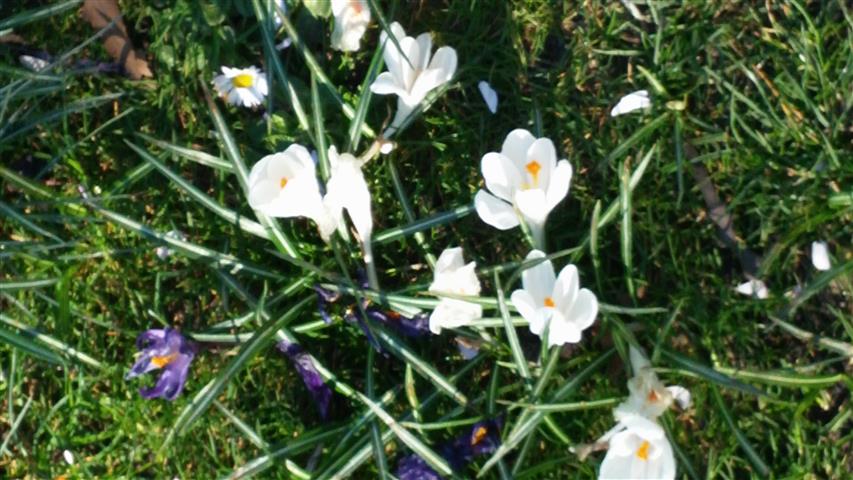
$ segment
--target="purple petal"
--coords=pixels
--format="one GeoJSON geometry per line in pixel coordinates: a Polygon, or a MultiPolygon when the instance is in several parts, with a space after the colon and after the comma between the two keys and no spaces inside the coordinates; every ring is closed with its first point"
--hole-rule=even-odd
{"type": "Polygon", "coordinates": [[[411,454],[401,458],[398,463],[396,475],[399,480],[440,480],[443,478],[429,466],[421,457],[416,454],[411,454]]]}
{"type": "Polygon", "coordinates": [[[358,325],[361,329],[367,338],[369,344],[378,352],[383,353],[383,349],[378,341],[370,330],[360,314],[355,314],[352,310],[343,318],[349,323],[354,323],[358,325]]]}
{"type": "Polygon", "coordinates": [[[176,358],[164,368],[155,386],[151,388],[140,388],[139,392],[143,398],[149,399],[157,397],[173,400],[179,395],[182,390],[186,381],[190,363],[191,363],[193,356],[189,355],[179,354],[176,358]]]}
{"type": "Polygon", "coordinates": [[[474,456],[486,455],[493,453],[500,447],[501,443],[500,431],[502,423],[500,419],[492,419],[479,422],[473,425],[472,428],[466,438],[474,456]]]}
{"type": "Polygon", "coordinates": [[[419,313],[412,317],[407,317],[396,312],[388,310],[386,311],[371,307],[366,310],[368,317],[379,323],[391,327],[406,337],[415,338],[430,334],[429,327],[429,314],[419,313]]]}
{"type": "Polygon", "coordinates": [[[318,285],[314,285],[312,288],[316,291],[317,297],[318,310],[323,320],[326,324],[331,324],[332,320],[326,307],[329,303],[333,303],[340,299],[341,293],[322,288],[318,285]]]}
{"type": "Polygon", "coordinates": [[[322,377],[316,367],[311,357],[300,345],[282,340],[277,344],[277,348],[285,354],[293,363],[313,398],[322,418],[327,418],[328,408],[332,393],[330,388],[326,385],[322,377]]]}
{"type": "Polygon", "coordinates": [[[167,329],[149,329],[138,336],[136,340],[136,346],[139,351],[155,344],[159,344],[165,340],[167,329]]]}

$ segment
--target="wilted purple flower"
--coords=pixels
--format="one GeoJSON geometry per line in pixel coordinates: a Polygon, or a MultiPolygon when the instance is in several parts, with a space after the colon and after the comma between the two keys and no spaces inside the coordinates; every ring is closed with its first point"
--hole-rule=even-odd
{"type": "MultiPolygon", "coordinates": [[[[466,434],[458,437],[452,441],[443,444],[439,451],[440,455],[447,461],[454,470],[461,470],[477,456],[486,455],[495,452],[500,445],[500,435],[501,419],[491,419],[475,423],[466,434]]],[[[442,478],[420,457],[416,454],[411,454],[401,458],[398,463],[397,476],[400,480],[437,480],[442,478]]]]}
{"type": "Polygon", "coordinates": [[[395,311],[389,310],[384,310],[373,307],[366,308],[366,313],[372,320],[394,329],[406,337],[417,338],[429,334],[429,315],[424,313],[418,313],[411,317],[407,317],[395,311]]]}
{"type": "Polygon", "coordinates": [[[326,385],[322,377],[316,367],[310,355],[298,344],[282,340],[277,344],[277,348],[291,360],[300,375],[313,398],[322,418],[326,418],[329,404],[332,393],[331,389],[326,385]]]}
{"type": "Polygon", "coordinates": [[[410,454],[401,458],[398,464],[396,475],[399,480],[440,480],[443,478],[425,462],[421,457],[416,454],[410,454]]]}
{"type": "Polygon", "coordinates": [[[150,329],[139,335],[136,341],[136,346],[142,353],[124,379],[128,380],[157,369],[163,370],[155,386],[150,388],[140,388],[139,392],[143,398],[149,399],[157,397],[173,400],[180,394],[186,381],[189,366],[196,352],[194,345],[183,337],[177,330],[170,328],[164,329],[150,329]]]}
{"type": "Polygon", "coordinates": [[[331,324],[332,320],[326,308],[329,303],[333,303],[339,300],[342,295],[338,292],[326,289],[318,285],[314,285],[313,288],[317,295],[318,309],[322,319],[327,324],[331,324]]]}

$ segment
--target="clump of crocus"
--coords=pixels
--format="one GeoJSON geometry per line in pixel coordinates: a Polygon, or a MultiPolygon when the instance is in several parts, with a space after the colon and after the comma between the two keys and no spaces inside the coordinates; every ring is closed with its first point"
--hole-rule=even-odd
{"type": "Polygon", "coordinates": [[[170,328],[148,330],[139,335],[136,341],[137,348],[142,353],[124,378],[128,380],[154,370],[162,369],[162,372],[154,387],[148,388],[142,387],[139,391],[142,397],[149,399],[158,397],[173,400],[178,396],[184,387],[187,377],[189,367],[196,351],[195,346],[184,338],[177,330],[170,328]]]}
{"type": "Polygon", "coordinates": [[[527,224],[537,248],[544,249],[545,226],[548,215],[568,194],[573,172],[571,165],[566,159],[558,160],[555,146],[549,138],[535,138],[528,130],[516,129],[507,135],[500,152],[489,152],[482,157],[481,166],[486,188],[479,190],[475,197],[475,207],[480,218],[486,223],[501,230],[507,230],[519,226],[522,219],[527,224]]]}
{"type": "MultiPolygon", "coordinates": [[[[491,419],[475,423],[466,433],[449,442],[442,445],[438,452],[454,470],[462,470],[476,457],[490,454],[496,451],[500,444],[500,431],[501,423],[500,419],[491,419]]],[[[401,480],[439,480],[443,478],[434,470],[417,454],[411,454],[403,457],[399,460],[396,475],[401,480]]]]}
{"type": "Polygon", "coordinates": [[[233,68],[221,66],[222,74],[217,76],[213,79],[213,85],[219,96],[225,99],[232,105],[250,107],[255,107],[261,104],[268,93],[268,87],[266,78],[263,72],[254,66],[246,68],[233,68]]]}
{"type": "Polygon", "coordinates": [[[523,289],[516,290],[511,294],[512,303],[521,315],[528,321],[531,332],[542,338],[547,332],[548,346],[580,342],[582,331],[592,326],[598,311],[598,302],[596,296],[587,288],[580,288],[578,270],[574,265],[566,265],[556,277],[551,261],[546,259],[546,255],[538,250],[533,250],[526,256],[526,261],[543,260],[539,264],[522,271],[522,279],[523,289]]]}
{"type": "Polygon", "coordinates": [[[315,365],[311,356],[298,344],[282,340],[277,344],[277,348],[289,358],[298,372],[313,398],[321,417],[325,419],[327,416],[328,408],[332,393],[331,389],[327,386],[315,365]]]}
{"type": "Polygon", "coordinates": [[[690,404],[690,394],[685,388],[678,386],[665,386],[657,377],[648,360],[638,349],[631,347],[630,351],[631,363],[634,376],[628,381],[629,397],[614,409],[614,416],[618,424],[598,440],[598,444],[607,445],[607,453],[601,465],[598,479],[621,479],[625,478],[674,480],[676,473],[676,465],[672,447],[662,427],[657,423],[657,419],[675,402],[682,408],[688,408],[690,404]]]}

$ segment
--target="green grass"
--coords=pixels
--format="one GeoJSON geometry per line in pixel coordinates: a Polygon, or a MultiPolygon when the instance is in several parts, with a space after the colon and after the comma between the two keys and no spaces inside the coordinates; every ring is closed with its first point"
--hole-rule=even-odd
{"type": "MultiPolygon", "coordinates": [[[[651,21],[634,20],[620,2],[518,1],[376,2],[387,22],[399,21],[410,35],[432,30],[434,44],[456,47],[460,64],[454,83],[397,138],[397,150],[367,165],[378,239],[375,252],[383,292],[409,308],[431,279],[429,257],[458,244],[481,269],[490,326],[465,329],[467,336],[487,340],[478,362],[461,360],[450,333],[414,342],[380,334],[390,355],[372,355],[362,330],[341,320],[347,304],[333,306],[334,324],[319,324],[310,285],[344,273],[307,220],[271,220],[281,231],[269,235],[249,209],[236,171],[294,142],[312,146],[318,137],[342,150],[358,133],[340,105],[365,106],[364,123],[374,133],[393,115],[394,99],[361,96],[381,29],[375,18],[356,55],[342,55],[329,49],[329,24],[289,1],[290,24],[313,63],[295,45],[278,55],[278,69],[263,41],[283,39],[256,19],[266,2],[221,2],[221,6],[176,2],[124,2],[124,18],[137,45],[145,46],[156,77],[140,82],[61,69],[36,75],[21,68],[10,44],[0,44],[0,440],[0,471],[11,478],[224,477],[244,466],[264,478],[288,478],[352,468],[352,478],[376,478],[385,464],[373,457],[381,448],[391,474],[402,451],[437,446],[480,417],[503,413],[507,426],[503,441],[518,441],[487,478],[594,478],[602,452],[581,463],[568,447],[593,441],[612,426],[612,400],[626,395],[625,341],[633,337],[653,356],[664,381],[689,387],[695,406],[663,417],[686,478],[843,478],[853,467],[850,412],[853,270],[853,141],[853,10],[843,2],[656,2],[638,5],[651,21]],[[508,295],[518,285],[517,266],[529,249],[521,230],[497,232],[466,208],[482,184],[479,160],[519,126],[552,139],[575,170],[570,195],[548,218],[548,249],[577,264],[584,284],[605,304],[650,311],[604,309],[582,343],[541,364],[532,361],[525,381],[522,357],[535,358],[540,345],[524,326],[511,342],[497,304],[496,284],[508,295]],[[137,381],[124,382],[138,332],[166,324],[199,335],[200,348],[183,395],[173,402],[140,399],[137,381]],[[745,279],[736,253],[720,243],[692,174],[691,162],[704,165],[734,220],[739,244],[761,256],[760,273],[773,293],[767,301],[750,300],[733,291],[745,279]],[[223,116],[219,125],[205,100],[205,89],[220,65],[254,65],[274,73],[267,115],[214,102],[223,116]],[[280,335],[296,337],[338,380],[329,421],[321,421],[297,373],[270,341],[280,335]],[[654,109],[615,118],[608,113],[619,97],[642,87],[652,92],[654,109]],[[821,274],[810,265],[809,244],[828,240],[836,268],[821,274]],[[487,79],[501,97],[497,115],[489,114],[475,85],[487,79]],[[171,241],[173,256],[161,261],[154,252],[172,228],[186,233],[187,242],[171,241]],[[520,422],[530,428],[514,439],[508,432],[520,422]],[[73,467],[61,458],[66,448],[77,458],[73,467]],[[794,285],[803,289],[797,300],[784,295],[794,285]],[[239,318],[241,328],[212,327],[239,318]],[[420,233],[400,228],[424,220],[420,233]],[[85,189],[96,208],[83,201],[77,188],[85,189]],[[301,260],[286,258],[288,241],[301,260]]],[[[18,17],[32,2],[0,6],[0,31],[11,28],[38,49],[106,62],[106,52],[70,9],[36,17],[18,17]]],[[[356,244],[337,246],[350,276],[361,264],[356,244]]],[[[475,477],[488,459],[481,458],[459,476],[475,477]]],[[[369,130],[359,140],[359,153],[371,145],[369,130]]]]}

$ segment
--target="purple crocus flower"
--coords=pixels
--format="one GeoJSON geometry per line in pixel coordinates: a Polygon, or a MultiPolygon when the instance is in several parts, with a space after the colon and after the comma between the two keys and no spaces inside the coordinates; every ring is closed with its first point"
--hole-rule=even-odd
{"type": "Polygon", "coordinates": [[[139,335],[136,341],[136,346],[142,353],[124,379],[128,380],[153,370],[162,369],[162,372],[154,387],[148,388],[143,387],[138,391],[143,398],[149,399],[159,397],[172,401],[179,395],[185,384],[190,364],[196,352],[195,346],[184,338],[177,330],[168,327],[164,329],[150,329],[139,335]]]}
{"type": "MultiPolygon", "coordinates": [[[[476,422],[469,431],[450,442],[443,444],[439,450],[439,454],[447,461],[454,470],[462,470],[476,457],[493,453],[500,445],[500,433],[501,421],[499,418],[476,422]]],[[[400,480],[439,480],[443,478],[437,473],[420,457],[416,454],[411,454],[401,458],[398,463],[397,476],[400,480]]]]}
{"type": "Polygon", "coordinates": [[[322,377],[316,367],[310,355],[298,344],[282,340],[277,344],[277,348],[291,360],[300,375],[313,398],[322,418],[325,419],[328,412],[328,408],[332,393],[331,389],[326,385],[322,377]]]}

